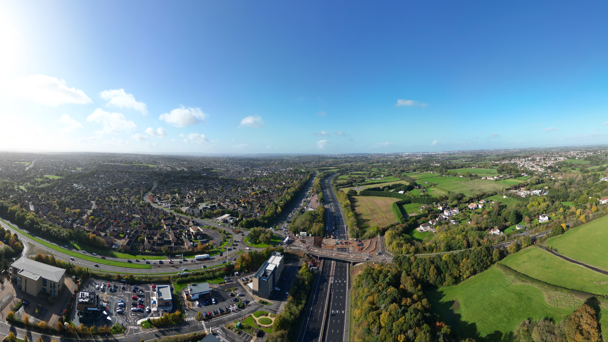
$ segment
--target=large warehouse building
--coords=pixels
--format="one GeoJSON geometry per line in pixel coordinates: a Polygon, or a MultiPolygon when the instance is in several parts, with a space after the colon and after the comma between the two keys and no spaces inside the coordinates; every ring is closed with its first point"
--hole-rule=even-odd
{"type": "Polygon", "coordinates": [[[29,259],[25,257],[21,257],[11,265],[10,275],[15,287],[31,295],[36,296],[41,292],[54,297],[58,296],[64,284],[65,269],[52,266],[29,259]]]}
{"type": "Polygon", "coordinates": [[[277,283],[283,270],[284,264],[284,258],[279,252],[273,252],[272,256],[261,266],[254,276],[250,284],[253,294],[265,298],[269,298],[277,283]]]}

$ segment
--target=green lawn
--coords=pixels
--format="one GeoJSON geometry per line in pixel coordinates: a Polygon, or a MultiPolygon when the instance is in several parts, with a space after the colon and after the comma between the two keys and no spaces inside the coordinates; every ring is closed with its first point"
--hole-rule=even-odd
{"type": "Polygon", "coordinates": [[[522,202],[512,197],[503,198],[503,195],[495,195],[490,197],[486,198],[486,201],[490,202],[492,201],[496,201],[501,203],[505,205],[507,205],[507,207],[511,207],[519,203],[521,203],[522,202]]]}
{"type": "Polygon", "coordinates": [[[561,202],[564,206],[571,207],[573,206],[573,202],[561,202]]]}
{"type": "Polygon", "coordinates": [[[252,314],[257,318],[259,318],[261,316],[267,316],[268,314],[268,312],[264,311],[256,311],[256,312],[252,314]]]}
{"type": "Polygon", "coordinates": [[[83,250],[89,253],[95,253],[101,255],[112,257],[127,259],[133,259],[156,260],[164,260],[168,258],[165,256],[160,256],[144,255],[123,253],[107,249],[88,246],[85,245],[81,246],[77,243],[70,243],[68,245],[78,250],[83,250]]]}
{"type": "Polygon", "coordinates": [[[501,263],[519,272],[547,283],[571,289],[578,290],[594,294],[608,295],[608,276],[604,275],[570,263],[551,254],[537,247],[530,247],[504,259],[501,263]]]}
{"type": "Polygon", "coordinates": [[[142,328],[147,329],[148,329],[152,328],[152,324],[146,320],[147,321],[144,321],[140,324],[142,328]]]}
{"type": "Polygon", "coordinates": [[[404,208],[408,214],[418,214],[422,213],[419,211],[420,206],[422,206],[422,204],[418,203],[409,203],[402,206],[404,207],[404,208]]]}
{"type": "Polygon", "coordinates": [[[585,263],[590,264],[608,270],[608,216],[603,217],[595,220],[576,228],[570,229],[561,235],[547,240],[545,244],[555,249],[560,253],[567,256],[585,263]]]}
{"type": "Polygon", "coordinates": [[[246,324],[250,326],[260,328],[258,329],[262,330],[267,333],[272,333],[273,329],[272,327],[268,328],[264,328],[258,325],[257,324],[251,316],[248,316],[242,323],[246,324]]]}
{"type": "Polygon", "coordinates": [[[245,244],[249,246],[259,248],[265,248],[273,246],[279,245],[281,241],[280,237],[279,237],[275,234],[274,233],[271,240],[271,244],[265,244],[261,243],[257,244],[250,243],[248,240],[249,236],[246,236],[244,240],[245,244]]]}
{"type": "Polygon", "coordinates": [[[410,234],[411,236],[414,240],[423,241],[427,238],[431,238],[435,235],[431,232],[418,232],[418,231],[414,229],[410,234]]]}
{"type": "Polygon", "coordinates": [[[496,183],[503,184],[508,186],[515,185],[522,183],[524,183],[520,180],[516,179],[503,179],[505,180],[496,181],[496,183]]]}
{"type": "Polygon", "coordinates": [[[60,179],[63,177],[59,176],[51,175],[46,175],[43,177],[47,177],[47,178],[55,180],[56,179],[60,179]]]}
{"type": "Polygon", "coordinates": [[[469,337],[476,338],[477,333],[491,341],[500,341],[500,335],[511,332],[525,319],[539,320],[546,317],[551,318],[558,323],[565,317],[576,309],[576,304],[559,307],[549,305],[542,290],[532,285],[510,282],[501,270],[494,266],[489,269],[457,285],[442,288],[427,292],[433,312],[438,313],[444,323],[451,325],[461,337],[469,337]]]}
{"type": "Polygon", "coordinates": [[[152,265],[142,264],[129,263],[123,262],[111,261],[88,255],[80,253],[75,252],[71,250],[52,244],[46,241],[26,233],[22,230],[18,229],[6,221],[0,220],[16,231],[22,234],[39,243],[44,245],[57,251],[74,257],[93,262],[100,264],[104,264],[112,266],[118,266],[127,268],[150,269],[152,265]]]}

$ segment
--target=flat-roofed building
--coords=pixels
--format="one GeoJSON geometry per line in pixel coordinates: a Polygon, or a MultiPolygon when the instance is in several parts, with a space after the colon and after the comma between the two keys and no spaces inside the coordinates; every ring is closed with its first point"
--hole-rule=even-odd
{"type": "Polygon", "coordinates": [[[151,311],[157,311],[160,309],[167,312],[171,312],[173,310],[172,301],[172,294],[171,289],[169,285],[157,285],[156,291],[151,293],[151,311]]]}
{"type": "Polygon", "coordinates": [[[77,298],[77,302],[76,306],[77,310],[82,311],[100,311],[99,304],[99,298],[94,291],[89,292],[84,291],[78,293],[77,298]]]}
{"type": "Polygon", "coordinates": [[[277,252],[273,252],[271,256],[260,268],[253,277],[252,281],[249,285],[253,293],[253,294],[264,298],[268,298],[274,289],[280,278],[284,265],[284,256],[277,252]]]}
{"type": "Polygon", "coordinates": [[[29,259],[24,256],[12,263],[10,272],[11,278],[17,288],[31,295],[36,296],[41,292],[54,297],[58,296],[64,284],[65,269],[52,266],[29,259]]]}
{"type": "Polygon", "coordinates": [[[211,290],[211,289],[208,283],[198,283],[196,284],[189,284],[187,287],[187,291],[188,291],[187,295],[189,296],[190,300],[197,300],[204,297],[206,295],[210,294],[211,290]]]}

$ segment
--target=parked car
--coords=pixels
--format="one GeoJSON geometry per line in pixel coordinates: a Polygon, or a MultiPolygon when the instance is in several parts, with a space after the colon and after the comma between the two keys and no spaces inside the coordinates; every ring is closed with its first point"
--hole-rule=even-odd
{"type": "Polygon", "coordinates": [[[118,303],[119,308],[120,307],[124,307],[126,305],[123,303],[118,303]]]}
{"type": "Polygon", "coordinates": [[[123,312],[123,310],[119,308],[115,311],[119,314],[122,314],[123,312]]]}
{"type": "Polygon", "coordinates": [[[131,309],[132,312],[136,312],[139,311],[138,308],[135,307],[131,309]]]}
{"type": "Polygon", "coordinates": [[[99,290],[99,286],[97,283],[95,286],[96,291],[97,290],[99,290]]]}
{"type": "Polygon", "coordinates": [[[239,301],[238,298],[233,298],[232,301],[234,302],[238,302],[239,301]]]}
{"type": "Polygon", "coordinates": [[[134,296],[133,294],[132,299],[137,300],[138,298],[135,294],[134,296]]]}
{"type": "Polygon", "coordinates": [[[157,262],[160,264],[164,264],[165,263],[161,260],[157,262]]]}
{"type": "Polygon", "coordinates": [[[149,312],[147,313],[151,312],[151,310],[149,306],[147,307],[146,308],[146,312],[149,312]]]}
{"type": "Polygon", "coordinates": [[[210,312],[206,312],[206,313],[210,318],[211,314],[210,312]]]}

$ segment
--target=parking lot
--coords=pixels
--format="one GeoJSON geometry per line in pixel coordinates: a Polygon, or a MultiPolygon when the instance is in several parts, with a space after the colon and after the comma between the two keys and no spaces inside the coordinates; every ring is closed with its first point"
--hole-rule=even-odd
{"type": "Polygon", "coordinates": [[[151,293],[154,285],[149,284],[141,285],[132,285],[120,282],[110,281],[103,281],[90,278],[82,288],[81,291],[85,291],[94,292],[99,295],[100,305],[112,322],[102,315],[95,323],[100,326],[106,324],[111,325],[117,322],[120,324],[134,326],[139,319],[151,317],[160,317],[164,312],[160,310],[156,312],[152,311],[151,298],[151,293]]]}
{"type": "Polygon", "coordinates": [[[191,313],[195,315],[200,312],[203,319],[210,319],[227,313],[236,311],[238,302],[243,302],[246,306],[252,303],[253,299],[249,294],[238,282],[230,282],[211,290],[211,293],[201,298],[190,301],[191,305],[191,313]]]}

